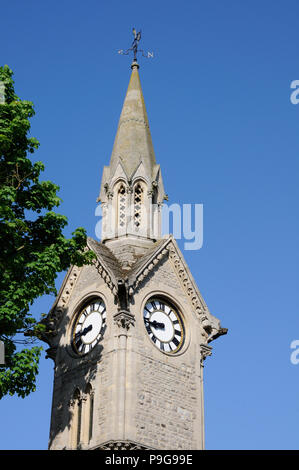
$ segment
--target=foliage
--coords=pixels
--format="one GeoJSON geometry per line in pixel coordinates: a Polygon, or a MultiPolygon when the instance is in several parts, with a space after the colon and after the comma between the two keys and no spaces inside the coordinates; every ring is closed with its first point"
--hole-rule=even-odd
{"type": "Polygon", "coordinates": [[[57,195],[59,187],[50,181],[40,181],[40,175],[44,168],[43,163],[39,161],[34,163],[27,157],[40,147],[37,139],[29,136],[30,126],[29,119],[35,115],[32,102],[19,99],[15,94],[12,73],[8,66],[0,67],[0,80],[4,85],[4,99],[0,104],[0,239],[1,243],[0,260],[0,338],[5,344],[5,365],[0,366],[0,398],[7,394],[17,394],[23,397],[34,391],[39,359],[42,347],[35,346],[18,351],[17,342],[30,343],[23,335],[27,334],[33,338],[39,336],[45,326],[34,318],[30,312],[30,308],[35,299],[45,294],[56,294],[55,281],[58,272],[66,271],[72,263],[80,267],[92,261],[93,253],[84,249],[86,245],[86,234],[83,228],[76,229],[70,239],[65,238],[63,230],[67,224],[67,218],[53,211],[62,201],[57,195]]]}

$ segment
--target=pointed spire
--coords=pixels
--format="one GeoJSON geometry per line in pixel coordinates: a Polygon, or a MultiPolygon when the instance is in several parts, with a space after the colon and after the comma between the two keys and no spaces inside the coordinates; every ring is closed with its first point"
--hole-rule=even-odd
{"type": "Polygon", "coordinates": [[[137,168],[141,160],[142,160],[149,178],[152,178],[153,169],[156,164],[155,156],[149,126],[139,75],[138,71],[139,67],[138,63],[134,61],[131,66],[132,70],[131,76],[123,106],[119,121],[110,162],[111,174],[113,174],[118,164],[121,163],[129,179],[137,168]]]}
{"type": "Polygon", "coordinates": [[[131,66],[132,71],[119,122],[109,166],[104,166],[100,194],[97,200],[101,202],[103,210],[102,231],[102,240],[107,242],[126,237],[141,238],[152,242],[161,237],[161,208],[165,195],[160,166],[156,162],[142,90],[138,70],[140,65],[134,60],[131,66]]]}

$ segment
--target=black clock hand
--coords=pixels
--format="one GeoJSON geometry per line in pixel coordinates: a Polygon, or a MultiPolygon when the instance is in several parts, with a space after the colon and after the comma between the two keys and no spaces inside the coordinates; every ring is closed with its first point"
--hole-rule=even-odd
{"type": "Polygon", "coordinates": [[[85,335],[92,329],[92,325],[90,325],[83,330],[77,333],[76,333],[75,337],[76,339],[80,338],[80,337],[85,335]]]}
{"type": "Polygon", "coordinates": [[[156,320],[152,321],[149,321],[151,320],[145,318],[145,320],[148,324],[152,325],[155,329],[163,329],[164,331],[165,327],[164,323],[157,322],[156,320]]]}

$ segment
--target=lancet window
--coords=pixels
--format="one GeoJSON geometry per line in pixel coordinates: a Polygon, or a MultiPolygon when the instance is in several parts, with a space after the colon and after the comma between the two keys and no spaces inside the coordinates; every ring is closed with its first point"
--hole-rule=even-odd
{"type": "Polygon", "coordinates": [[[134,189],[134,224],[136,228],[139,228],[142,222],[142,215],[143,195],[143,189],[140,183],[137,183],[134,189]]]}
{"type": "Polygon", "coordinates": [[[120,228],[124,228],[126,224],[126,190],[124,185],[121,185],[118,191],[118,202],[117,206],[118,218],[118,225],[120,228]]]}

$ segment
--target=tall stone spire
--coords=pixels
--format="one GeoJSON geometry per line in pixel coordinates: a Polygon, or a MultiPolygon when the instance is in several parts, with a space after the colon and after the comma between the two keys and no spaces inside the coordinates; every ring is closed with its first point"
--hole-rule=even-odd
{"type": "Polygon", "coordinates": [[[98,201],[101,201],[103,210],[102,241],[111,240],[126,236],[141,238],[149,240],[155,240],[161,237],[161,206],[165,197],[160,167],[156,162],[147,114],[138,71],[139,67],[138,63],[134,60],[131,66],[132,72],[120,117],[109,166],[104,167],[100,193],[98,201]]]}
{"type": "Polygon", "coordinates": [[[138,71],[139,67],[138,62],[133,62],[131,67],[132,71],[130,80],[119,121],[110,162],[110,166],[112,173],[116,168],[118,163],[121,162],[128,177],[132,176],[142,159],[149,177],[151,175],[156,164],[155,156],[150,132],[148,119],[143,95],[138,71]]]}

